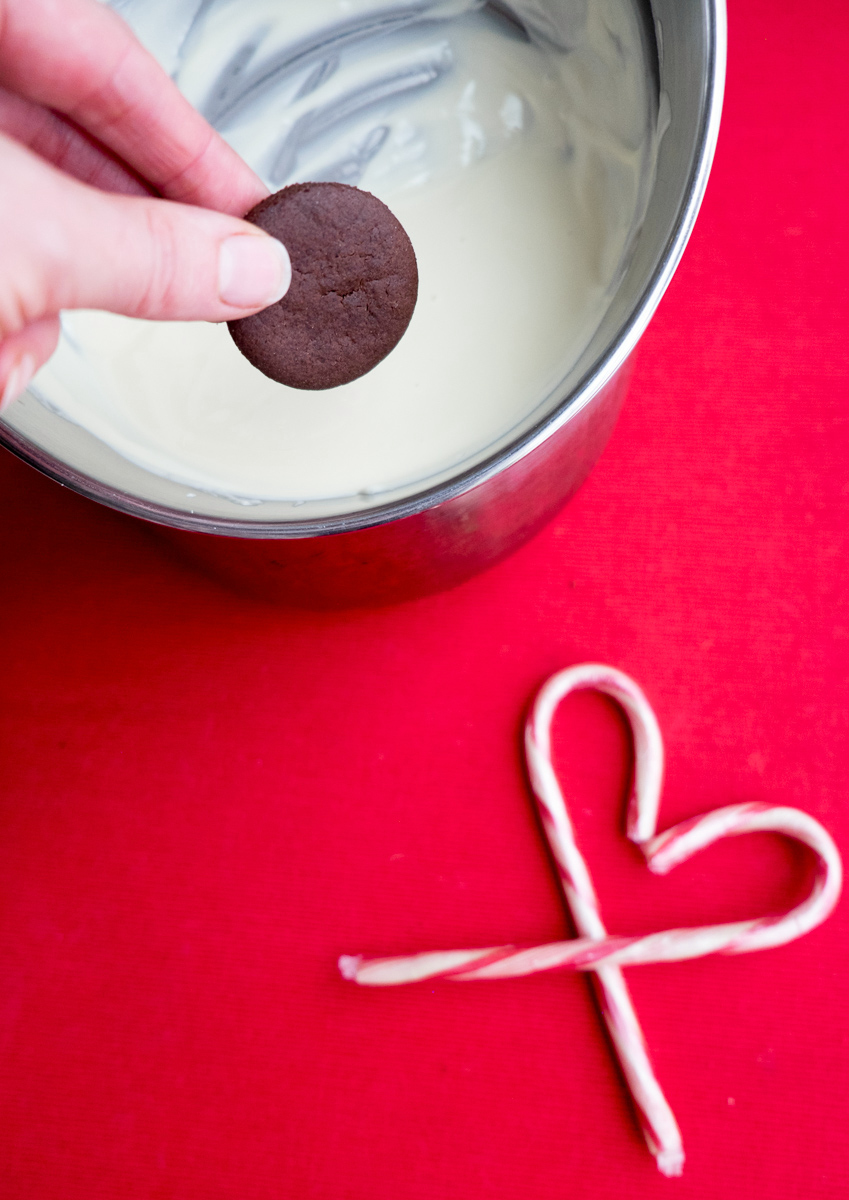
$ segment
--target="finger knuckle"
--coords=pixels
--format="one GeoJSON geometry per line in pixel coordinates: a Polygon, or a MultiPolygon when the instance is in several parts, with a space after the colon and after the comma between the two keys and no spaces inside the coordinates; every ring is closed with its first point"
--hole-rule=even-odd
{"type": "Polygon", "coordinates": [[[140,289],[130,305],[130,315],[142,317],[155,317],[170,313],[177,304],[179,296],[179,268],[180,254],[179,241],[174,224],[163,212],[160,202],[144,202],[144,217],[145,267],[141,274],[140,289]]]}

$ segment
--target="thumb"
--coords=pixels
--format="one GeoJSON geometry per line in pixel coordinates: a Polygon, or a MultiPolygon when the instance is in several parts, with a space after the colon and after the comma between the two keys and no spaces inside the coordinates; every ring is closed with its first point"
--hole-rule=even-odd
{"type": "MultiPolygon", "coordinates": [[[[282,244],[246,222],[212,211],[157,199],[103,193],[63,174],[18,144],[0,136],[0,177],[15,181],[0,198],[0,360],[6,361],[10,347],[27,328],[52,319],[64,308],[98,308],[149,319],[222,321],[249,315],[282,298],[292,277],[288,255],[282,244]]],[[[50,339],[40,338],[39,345],[49,345],[50,339]]]]}

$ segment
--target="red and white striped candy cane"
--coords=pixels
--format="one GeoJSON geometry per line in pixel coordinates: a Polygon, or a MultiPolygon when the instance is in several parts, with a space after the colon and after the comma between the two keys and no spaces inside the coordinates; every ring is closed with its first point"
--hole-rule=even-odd
{"type": "MultiPolygon", "coordinates": [[[[531,784],[558,871],[563,891],[579,936],[602,941],[607,934],[586,863],[579,851],[551,757],[551,726],[557,706],[571,691],[590,687],[613,697],[628,716],[634,744],[634,779],[625,828],[630,839],[642,842],[655,832],[663,774],[663,745],[659,726],[650,705],[637,685],[622,673],[599,664],[584,664],[557,673],[540,689],[525,727],[525,750],[531,784]]],[[[647,1145],[663,1175],[681,1175],[685,1159],[680,1129],[653,1071],[641,1028],[621,968],[602,964],[593,973],[598,1003],[630,1091],[647,1145]]]]}
{"type": "Polygon", "coordinates": [[[598,1002],[636,1107],[646,1141],[664,1175],[680,1175],[685,1157],[679,1128],[651,1067],[640,1026],[620,967],[627,965],[675,961],[707,955],[744,953],[784,944],[806,933],[826,919],[838,900],[842,883],[842,861],[833,840],[816,820],[795,808],[754,803],[729,806],[683,822],[659,835],[655,834],[663,769],[662,740],[655,716],[639,687],[619,670],[598,664],[586,664],[561,671],[547,682],[538,695],[526,725],[525,745],[530,779],[579,938],[530,948],[503,946],[377,959],[343,955],[338,962],[343,976],[366,986],[387,986],[437,978],[465,981],[511,977],[565,968],[593,972],[598,1002]],[[635,749],[634,784],[628,807],[627,830],[629,838],[642,847],[651,871],[662,874],[723,837],[763,831],[779,832],[809,847],[818,857],[818,870],[809,897],[783,916],[672,930],[643,936],[619,937],[607,935],[587,866],[576,845],[566,806],[551,760],[550,728],[557,706],[569,693],[587,687],[615,698],[629,718],[635,749]]]}

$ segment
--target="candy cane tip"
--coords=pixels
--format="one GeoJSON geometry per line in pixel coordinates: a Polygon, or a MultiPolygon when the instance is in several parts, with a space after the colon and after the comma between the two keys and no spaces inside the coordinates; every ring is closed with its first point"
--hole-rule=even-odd
{"type": "Polygon", "coordinates": [[[656,1158],[658,1169],[665,1177],[680,1177],[683,1173],[685,1158],[683,1147],[670,1147],[658,1152],[656,1158]]]}
{"type": "Polygon", "coordinates": [[[338,968],[343,978],[347,980],[356,982],[359,968],[363,960],[363,955],[341,955],[338,960],[338,968]]]}

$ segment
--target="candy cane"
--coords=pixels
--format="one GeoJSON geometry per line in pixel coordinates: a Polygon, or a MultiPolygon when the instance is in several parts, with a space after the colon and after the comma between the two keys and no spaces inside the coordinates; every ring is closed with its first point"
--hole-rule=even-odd
{"type": "MultiPolygon", "coordinates": [[[[576,845],[574,833],[551,758],[551,725],[557,706],[573,690],[592,687],[616,699],[628,717],[634,745],[635,764],[633,785],[628,807],[626,830],[629,838],[641,843],[655,832],[664,765],[662,737],[654,713],[640,689],[626,675],[602,665],[586,663],[558,673],[543,686],[534,703],[525,727],[525,749],[530,779],[564,894],[579,936],[600,941],[607,936],[587,866],[576,845]]],[[[685,1157],[679,1127],[654,1073],[641,1028],[621,969],[614,965],[600,965],[593,975],[598,1005],[630,1090],[644,1138],[662,1173],[668,1176],[681,1175],[685,1157]]]]}
{"type": "Polygon", "coordinates": [[[365,986],[386,986],[436,978],[465,981],[514,977],[561,969],[589,971],[603,964],[621,966],[679,961],[715,954],[739,954],[785,944],[809,932],[828,917],[839,899],[842,877],[841,859],[832,838],[814,818],[796,809],[753,803],[723,808],[681,823],[643,845],[649,868],[661,875],[722,837],[764,831],[782,834],[810,847],[818,857],[818,871],[809,897],[785,915],[693,928],[679,928],[642,936],[607,936],[598,940],[587,937],[524,948],[509,945],[461,951],[428,952],[410,956],[370,959],[344,955],[339,964],[345,977],[365,986]]]}
{"type": "Polygon", "coordinates": [[[646,698],[634,682],[614,668],[589,663],[560,672],[543,685],[526,724],[525,746],[531,784],[579,938],[528,948],[509,945],[469,950],[431,952],[403,957],[368,959],[361,956],[342,956],[338,964],[344,977],[366,986],[387,986],[437,978],[465,981],[512,977],[559,969],[593,971],[600,1008],[635,1103],[644,1136],[664,1175],[678,1175],[683,1170],[684,1154],[679,1128],[653,1071],[636,1014],[620,968],[626,965],[676,961],[708,955],[745,953],[784,944],[810,931],[827,918],[837,902],[842,884],[842,863],[834,841],[816,820],[795,808],[752,803],[725,807],[686,821],[655,836],[663,769],[663,748],[659,727],[646,698]],[[818,856],[818,870],[809,896],[786,915],[693,928],[674,929],[644,936],[612,937],[606,933],[587,866],[576,845],[573,831],[551,759],[550,730],[556,708],[569,692],[588,687],[613,697],[625,711],[631,727],[635,752],[634,784],[628,807],[627,834],[642,849],[651,870],[661,875],[721,838],[762,831],[777,832],[805,844],[818,856]]]}

